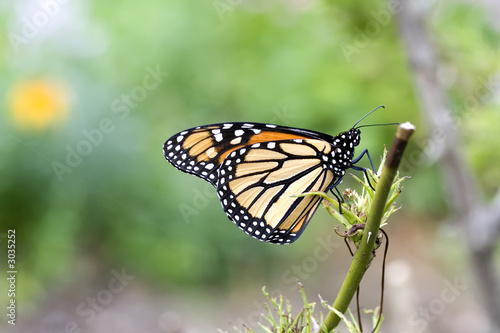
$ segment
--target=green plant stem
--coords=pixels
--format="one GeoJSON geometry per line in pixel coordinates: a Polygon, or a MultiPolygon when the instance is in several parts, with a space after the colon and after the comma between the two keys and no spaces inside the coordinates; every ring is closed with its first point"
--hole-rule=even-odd
{"type": "MultiPolygon", "coordinates": [[[[359,247],[354,256],[349,270],[333,305],[339,312],[345,313],[361,281],[373,258],[372,254],[376,238],[377,238],[385,207],[401,158],[407,142],[414,130],[413,125],[406,123],[399,126],[393,143],[390,150],[380,178],[370,210],[367,216],[366,224],[359,247]]],[[[341,319],[335,312],[330,311],[322,324],[323,332],[329,332],[337,326],[341,319]]]]}

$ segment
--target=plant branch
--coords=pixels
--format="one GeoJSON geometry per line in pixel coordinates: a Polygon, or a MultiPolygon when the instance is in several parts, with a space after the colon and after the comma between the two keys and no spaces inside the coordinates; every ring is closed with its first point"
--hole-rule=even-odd
{"type": "MultiPolygon", "coordinates": [[[[385,207],[392,185],[397,173],[397,169],[407,143],[414,130],[414,126],[409,123],[399,125],[399,126],[381,175],[370,210],[367,216],[367,221],[359,247],[354,256],[351,265],[337,297],[332,307],[341,313],[345,313],[361,281],[373,258],[373,253],[375,242],[377,238],[385,207]]],[[[322,324],[323,332],[328,332],[335,328],[339,323],[341,319],[333,310],[327,316],[322,324]]]]}

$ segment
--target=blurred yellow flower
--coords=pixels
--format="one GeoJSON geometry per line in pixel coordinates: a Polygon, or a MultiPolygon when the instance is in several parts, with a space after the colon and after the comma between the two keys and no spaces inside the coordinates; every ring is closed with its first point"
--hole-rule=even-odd
{"type": "Polygon", "coordinates": [[[67,88],[62,85],[49,80],[41,79],[22,82],[14,85],[11,89],[8,102],[11,116],[16,126],[23,129],[39,131],[47,128],[53,125],[57,125],[65,121],[67,117],[69,106],[69,92],[67,88]]]}

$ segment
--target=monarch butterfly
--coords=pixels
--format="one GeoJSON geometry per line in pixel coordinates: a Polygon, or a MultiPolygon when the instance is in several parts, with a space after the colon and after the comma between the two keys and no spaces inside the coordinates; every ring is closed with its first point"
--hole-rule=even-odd
{"type": "Polygon", "coordinates": [[[259,240],[271,243],[282,244],[292,243],[301,235],[318,207],[322,199],[318,196],[295,197],[295,195],[312,191],[326,192],[330,190],[340,200],[340,193],[337,188],[348,168],[366,172],[366,169],[355,165],[366,153],[374,170],[368,150],[364,149],[358,157],[354,158],[354,148],[360,144],[360,129],[356,125],[383,104],[364,116],[350,129],[333,137],[327,134],[309,130],[268,124],[244,122],[223,123],[200,126],[183,131],[174,135],[165,142],[163,149],[166,160],[179,170],[195,175],[209,182],[215,187],[222,206],[229,219],[249,235],[259,240]]]}

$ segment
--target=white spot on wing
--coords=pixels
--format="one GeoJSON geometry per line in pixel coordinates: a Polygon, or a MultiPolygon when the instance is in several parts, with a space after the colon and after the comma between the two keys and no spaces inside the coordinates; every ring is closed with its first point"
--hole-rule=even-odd
{"type": "Polygon", "coordinates": [[[217,153],[214,147],[209,147],[211,148],[207,149],[206,154],[209,158],[215,158],[217,155],[217,153]]]}
{"type": "Polygon", "coordinates": [[[240,137],[236,138],[230,141],[230,142],[232,145],[236,145],[240,143],[241,143],[242,139],[243,138],[240,137]]]}
{"type": "Polygon", "coordinates": [[[218,142],[222,141],[223,139],[223,135],[221,133],[217,133],[219,134],[214,135],[215,140],[218,142]]]}

